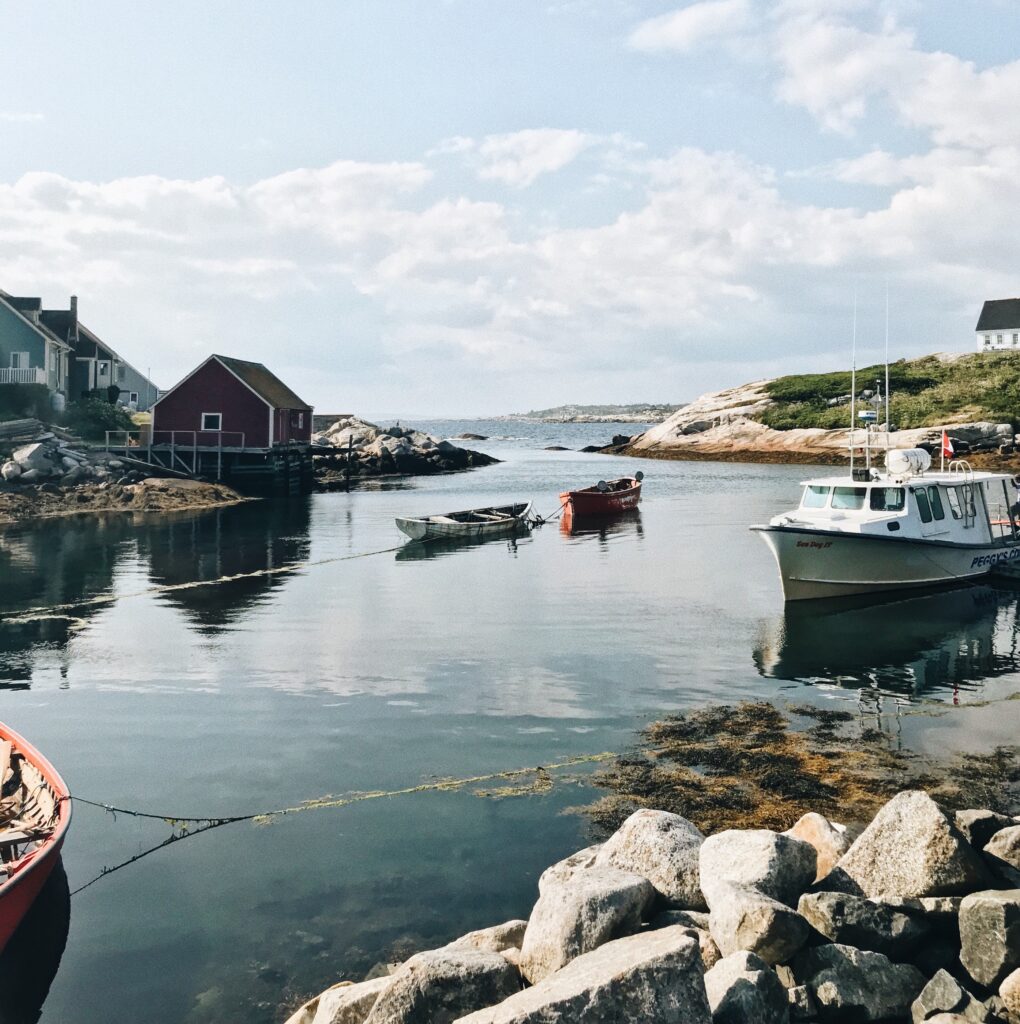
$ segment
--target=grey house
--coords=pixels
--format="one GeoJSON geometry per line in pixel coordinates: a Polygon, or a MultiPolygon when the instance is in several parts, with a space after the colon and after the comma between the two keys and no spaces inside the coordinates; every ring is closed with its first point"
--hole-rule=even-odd
{"type": "Polygon", "coordinates": [[[77,297],[71,296],[68,309],[43,309],[40,298],[12,296],[0,290],[0,383],[44,383],[53,393],[62,395],[69,401],[75,401],[92,392],[110,393],[112,387],[119,389],[118,404],[141,411],[147,410],[158,398],[156,385],[78,320],[77,297]]]}

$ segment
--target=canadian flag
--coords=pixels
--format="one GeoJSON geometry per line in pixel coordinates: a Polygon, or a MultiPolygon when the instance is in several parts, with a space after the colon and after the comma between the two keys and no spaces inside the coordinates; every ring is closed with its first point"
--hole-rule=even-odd
{"type": "Polygon", "coordinates": [[[942,431],[942,455],[945,457],[952,457],[954,453],[954,449],[952,443],[945,430],[942,431]]]}

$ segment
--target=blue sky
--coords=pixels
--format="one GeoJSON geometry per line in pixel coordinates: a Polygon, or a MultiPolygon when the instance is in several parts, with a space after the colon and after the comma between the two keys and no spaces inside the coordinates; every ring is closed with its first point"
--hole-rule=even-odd
{"type": "Polygon", "coordinates": [[[265,361],[319,408],[442,415],[506,412],[565,401],[671,401],[774,373],[845,364],[854,292],[859,296],[862,358],[881,353],[888,286],[894,355],[968,348],[982,299],[1020,294],[1020,61],[1020,3],[712,0],[684,5],[636,0],[352,0],[342,3],[99,3],[0,4],[0,287],[57,305],[76,292],[83,320],[166,387],[212,350],[265,361]]]}

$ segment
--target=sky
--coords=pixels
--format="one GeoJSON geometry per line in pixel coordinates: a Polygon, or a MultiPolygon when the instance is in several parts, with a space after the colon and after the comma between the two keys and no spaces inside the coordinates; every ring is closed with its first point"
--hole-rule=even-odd
{"type": "Polygon", "coordinates": [[[76,293],[82,321],[166,389],[212,352],[263,361],[320,411],[445,416],[500,414],[565,403],[678,402],[762,376],[849,366],[855,303],[859,359],[882,359],[887,320],[892,358],[970,349],[982,301],[1020,295],[1020,8],[1018,0],[708,0],[683,5],[651,0],[203,0],[0,2],[0,289],[64,307],[76,293]]]}

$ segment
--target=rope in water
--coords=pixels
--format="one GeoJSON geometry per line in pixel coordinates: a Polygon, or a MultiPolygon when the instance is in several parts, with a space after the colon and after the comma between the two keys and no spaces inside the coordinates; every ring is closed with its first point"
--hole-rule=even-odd
{"type": "MultiPolygon", "coordinates": [[[[109,874],[135,863],[150,854],[182,840],[225,825],[248,821],[258,824],[268,824],[275,818],[307,811],[344,807],[366,801],[429,792],[451,792],[488,782],[533,776],[552,785],[551,771],[606,761],[619,756],[611,751],[596,754],[580,755],[550,765],[514,769],[460,778],[449,778],[388,791],[353,792],[341,797],[327,795],[309,800],[296,805],[273,810],[240,815],[200,817],[162,814],[121,807],[76,796],[70,798],[73,802],[101,809],[114,815],[121,814],[138,818],[163,821],[176,831],[156,845],[135,855],[112,867],[105,867],[94,877],[70,893],[75,896],[109,874]]],[[[483,796],[508,795],[482,793],[483,796]]]]}
{"type": "Polygon", "coordinates": [[[213,579],[191,581],[183,583],[156,585],[137,591],[120,594],[112,593],[55,605],[33,607],[12,615],[0,614],[0,624],[17,624],[48,618],[63,618],[74,617],[65,614],[81,608],[113,604],[122,600],[223,584],[261,577],[291,574],[307,568],[380,555],[400,550],[404,545],[396,545],[384,549],[293,563],[287,565],[222,576],[213,579]]]}

